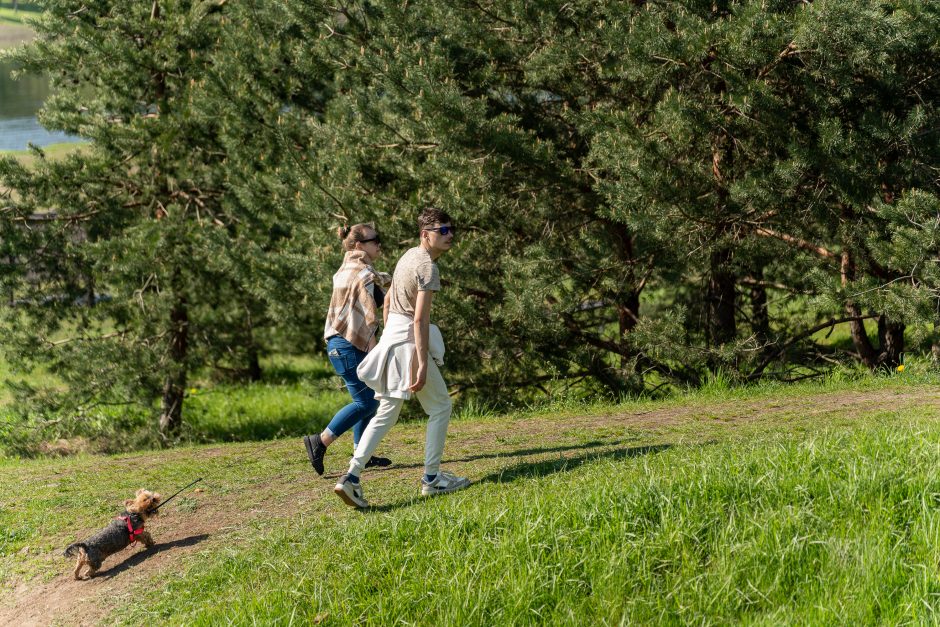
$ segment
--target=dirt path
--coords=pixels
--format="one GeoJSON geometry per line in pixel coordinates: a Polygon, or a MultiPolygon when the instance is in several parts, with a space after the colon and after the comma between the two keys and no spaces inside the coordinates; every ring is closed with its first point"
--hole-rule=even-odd
{"type": "MultiPolygon", "coordinates": [[[[717,424],[723,429],[766,420],[784,424],[791,418],[803,424],[819,424],[827,414],[847,418],[871,412],[940,407],[940,391],[927,388],[904,388],[897,390],[834,393],[790,398],[733,401],[661,408],[644,411],[583,416],[558,415],[482,421],[455,421],[451,427],[446,458],[452,468],[475,479],[515,464],[595,454],[624,445],[626,435],[642,434],[640,445],[656,439],[657,435],[686,437],[702,425],[717,424]],[[584,444],[584,430],[595,436],[589,444],[584,444]]],[[[0,625],[90,625],[106,622],[110,609],[129,601],[136,584],[183,575],[187,556],[232,540],[234,531],[243,527],[247,519],[275,519],[295,514],[299,502],[308,512],[333,511],[321,503],[333,496],[322,480],[309,473],[310,479],[290,480],[275,476],[264,479],[262,497],[247,504],[244,494],[226,494],[200,500],[198,513],[176,512],[152,525],[158,545],[149,552],[139,548],[126,549],[107,560],[99,576],[89,581],[73,581],[70,563],[58,554],[43,556],[55,576],[49,582],[20,582],[12,593],[1,598],[0,625]]],[[[419,460],[423,439],[422,423],[401,424],[390,436],[396,454],[419,460]]],[[[413,476],[418,464],[405,464],[382,471],[369,480],[390,482],[413,476]]],[[[294,455],[297,442],[281,441],[257,444],[259,455],[294,455]]],[[[140,459],[178,454],[173,451],[161,454],[147,453],[136,457],[140,459]]],[[[199,456],[211,456],[224,449],[200,449],[199,456]]]]}

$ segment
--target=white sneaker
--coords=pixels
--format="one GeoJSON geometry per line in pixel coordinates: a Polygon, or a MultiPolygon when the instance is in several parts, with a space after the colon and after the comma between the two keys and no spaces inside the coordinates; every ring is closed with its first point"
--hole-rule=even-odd
{"type": "Polygon", "coordinates": [[[433,481],[429,482],[423,477],[421,483],[421,495],[428,496],[453,492],[463,489],[469,486],[470,482],[467,478],[459,477],[447,472],[439,471],[437,475],[433,481]]]}
{"type": "Polygon", "coordinates": [[[359,483],[354,483],[348,480],[349,475],[344,473],[334,488],[334,491],[344,502],[353,507],[360,508],[367,508],[369,504],[364,498],[362,488],[359,483]]]}

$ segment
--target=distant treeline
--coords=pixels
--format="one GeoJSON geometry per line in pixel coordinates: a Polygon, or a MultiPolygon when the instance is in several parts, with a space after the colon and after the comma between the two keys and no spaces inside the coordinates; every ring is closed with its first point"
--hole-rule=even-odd
{"type": "Polygon", "coordinates": [[[3,286],[21,306],[8,311],[0,338],[12,363],[27,368],[42,364],[63,382],[53,389],[22,388],[18,407],[27,420],[96,415],[102,407],[132,403],[156,409],[168,434],[183,424],[186,385],[196,371],[243,379],[259,376],[258,355],[277,350],[320,350],[322,317],[341,250],[333,232],[340,222],[374,221],[387,244],[382,270],[415,241],[415,215],[429,203],[447,208],[460,228],[459,245],[441,264],[445,286],[434,306],[448,343],[448,376],[461,394],[494,404],[572,386],[586,393],[617,395],[698,384],[719,369],[737,380],[793,379],[821,373],[840,363],[894,369],[911,347],[929,352],[940,310],[940,117],[939,112],[940,4],[929,0],[574,2],[531,0],[334,3],[299,1],[54,1],[34,43],[17,54],[28,69],[52,75],[58,92],[43,114],[46,125],[91,139],[94,148],[62,161],[41,161],[31,172],[9,160],[0,165],[0,186],[9,189],[0,214],[3,286]],[[812,337],[835,327],[849,330],[844,344],[816,342],[812,337]],[[57,215],[40,229],[23,228],[27,216],[54,209],[57,215]],[[75,298],[100,292],[111,296],[94,307],[74,306],[75,298]]]}

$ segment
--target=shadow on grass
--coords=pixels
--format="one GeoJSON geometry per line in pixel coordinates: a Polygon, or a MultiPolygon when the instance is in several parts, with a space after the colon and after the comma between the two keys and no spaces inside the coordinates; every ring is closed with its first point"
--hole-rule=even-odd
{"type": "Polygon", "coordinates": [[[672,447],[672,444],[662,444],[641,446],[617,449],[597,454],[588,454],[570,458],[561,458],[536,462],[521,462],[499,470],[484,476],[477,483],[507,483],[522,478],[542,477],[559,472],[564,472],[576,469],[586,463],[603,460],[617,460],[659,453],[672,447]]]}
{"type": "MultiPolygon", "coordinates": [[[[442,463],[462,463],[485,459],[518,457],[576,450],[580,450],[613,446],[624,443],[623,440],[606,441],[594,440],[588,442],[575,445],[555,446],[551,447],[518,449],[513,451],[497,451],[458,458],[445,458],[442,463]]],[[[368,469],[367,473],[393,472],[399,470],[424,468],[424,463],[402,464],[393,463],[390,467],[368,469]]],[[[344,471],[336,473],[329,473],[322,475],[326,479],[333,479],[341,477],[344,471]]]]}
{"type": "MultiPolygon", "coordinates": [[[[494,483],[508,483],[519,479],[543,477],[560,472],[568,472],[588,463],[603,460],[616,460],[655,454],[671,448],[673,444],[666,443],[662,444],[620,448],[608,451],[595,453],[587,453],[579,456],[531,462],[520,462],[488,474],[472,484],[494,483]]],[[[422,497],[414,497],[386,505],[372,506],[362,511],[383,513],[410,506],[424,500],[422,497]]],[[[582,445],[573,447],[557,447],[541,450],[535,448],[535,452],[552,452],[559,449],[568,450],[585,447],[582,445]]]]}
{"type": "Polygon", "coordinates": [[[137,565],[159,553],[170,549],[193,546],[207,539],[210,534],[200,534],[165,543],[161,543],[155,544],[151,549],[141,550],[122,562],[113,566],[107,570],[97,574],[95,578],[109,579],[137,565]]]}

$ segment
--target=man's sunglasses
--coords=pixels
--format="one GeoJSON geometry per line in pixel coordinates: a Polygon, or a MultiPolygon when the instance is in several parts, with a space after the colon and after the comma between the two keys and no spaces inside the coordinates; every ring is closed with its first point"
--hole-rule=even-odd
{"type": "Polygon", "coordinates": [[[376,236],[372,238],[360,240],[357,241],[360,243],[365,243],[374,242],[378,245],[380,245],[381,241],[380,237],[377,233],[376,236]]]}
{"type": "Polygon", "coordinates": [[[431,231],[438,232],[444,236],[451,234],[456,235],[456,227],[452,226],[442,226],[435,228],[426,228],[422,230],[427,231],[431,231]]]}

